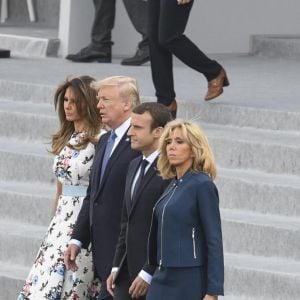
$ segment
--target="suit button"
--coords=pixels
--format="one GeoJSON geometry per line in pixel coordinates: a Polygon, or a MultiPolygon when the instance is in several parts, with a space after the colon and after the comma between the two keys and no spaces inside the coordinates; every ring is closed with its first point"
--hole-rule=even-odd
{"type": "Polygon", "coordinates": [[[99,205],[98,202],[94,202],[94,206],[97,207],[99,205]]]}

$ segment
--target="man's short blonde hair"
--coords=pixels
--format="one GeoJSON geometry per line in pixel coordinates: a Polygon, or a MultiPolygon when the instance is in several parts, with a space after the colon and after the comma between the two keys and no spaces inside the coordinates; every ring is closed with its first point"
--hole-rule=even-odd
{"type": "Polygon", "coordinates": [[[140,104],[140,100],[139,91],[138,87],[137,80],[131,77],[127,76],[111,76],[113,77],[109,77],[102,79],[104,80],[94,81],[90,86],[98,92],[102,87],[107,86],[114,86],[118,87],[119,91],[119,95],[122,100],[130,102],[133,108],[140,104]]]}
{"type": "Polygon", "coordinates": [[[213,153],[206,137],[204,133],[197,124],[188,121],[178,120],[178,119],[168,123],[165,128],[163,133],[160,139],[160,143],[159,147],[160,153],[157,166],[163,179],[167,179],[174,178],[176,175],[175,169],[169,162],[166,149],[170,135],[177,128],[181,130],[184,141],[190,146],[193,154],[193,160],[191,168],[191,172],[197,173],[199,172],[203,172],[209,175],[214,180],[216,176],[216,166],[213,153]]]}

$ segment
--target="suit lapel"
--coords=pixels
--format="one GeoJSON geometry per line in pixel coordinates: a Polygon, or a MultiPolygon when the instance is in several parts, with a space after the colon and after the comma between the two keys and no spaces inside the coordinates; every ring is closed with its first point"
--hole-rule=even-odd
{"type": "Polygon", "coordinates": [[[108,138],[109,138],[110,132],[108,132],[101,137],[98,145],[97,145],[94,162],[93,165],[93,174],[94,172],[93,181],[93,185],[96,186],[97,191],[98,190],[100,186],[100,178],[102,163],[102,161],[104,154],[108,138]]]}
{"type": "Polygon", "coordinates": [[[142,192],[144,188],[149,182],[152,178],[152,177],[156,175],[156,166],[157,158],[151,165],[149,169],[147,171],[142,180],[139,188],[136,194],[136,195],[135,199],[132,199],[131,208],[130,214],[132,212],[134,208],[138,202],[142,193],[142,192]]]}
{"type": "MultiPolygon", "coordinates": [[[[97,194],[99,194],[108,177],[111,170],[115,164],[118,160],[118,158],[123,151],[130,145],[130,140],[128,136],[127,135],[127,130],[126,132],[121,139],[117,146],[114,150],[111,156],[108,161],[101,183],[100,182],[100,175],[99,176],[99,189],[97,194]]],[[[104,156],[105,146],[101,157],[101,163],[102,165],[103,154],[104,156]]],[[[99,169],[99,175],[100,173],[100,171],[99,169]]]]}
{"type": "Polygon", "coordinates": [[[137,171],[139,167],[142,160],[142,156],[140,159],[135,161],[134,165],[129,169],[132,170],[128,174],[127,188],[128,188],[127,194],[125,198],[126,203],[127,213],[129,216],[132,207],[132,203],[131,194],[133,182],[137,171]]]}

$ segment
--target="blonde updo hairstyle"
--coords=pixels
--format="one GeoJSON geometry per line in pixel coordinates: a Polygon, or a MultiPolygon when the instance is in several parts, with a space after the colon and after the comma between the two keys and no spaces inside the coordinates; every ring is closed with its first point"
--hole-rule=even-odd
{"type": "Polygon", "coordinates": [[[160,146],[159,144],[160,154],[157,166],[163,179],[170,179],[176,177],[176,171],[174,167],[169,163],[167,156],[167,142],[170,137],[172,133],[176,128],[180,129],[182,133],[183,139],[191,148],[193,156],[193,160],[191,168],[191,173],[196,173],[203,172],[210,176],[213,181],[216,177],[216,166],[213,153],[209,144],[207,138],[202,130],[198,125],[192,122],[180,120],[177,119],[168,123],[165,128],[163,133],[160,139],[160,146]]]}

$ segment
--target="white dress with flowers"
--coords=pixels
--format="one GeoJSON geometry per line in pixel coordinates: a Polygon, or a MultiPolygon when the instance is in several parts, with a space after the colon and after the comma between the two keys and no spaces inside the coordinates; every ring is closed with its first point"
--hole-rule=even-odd
{"type": "MultiPolygon", "coordinates": [[[[67,247],[78,215],[83,201],[84,197],[72,196],[60,196],[55,214],[50,224],[44,240],[41,245],[34,263],[21,292],[17,300],[33,299],[36,300],[49,299],[54,300],[63,299],[96,299],[100,285],[98,280],[94,280],[94,276],[91,252],[83,249],[78,256],[76,261],[79,268],[75,273],[66,270],[63,258],[63,254],[67,247]]],[[[90,142],[85,149],[79,150],[74,150],[67,146],[55,157],[53,169],[55,174],[60,182],[64,185],[71,185],[88,186],[89,176],[92,163],[95,151],[95,146],[90,142]]],[[[78,139],[82,138],[82,133],[76,134],[74,133],[69,141],[71,145],[78,143],[78,139]]]]}

